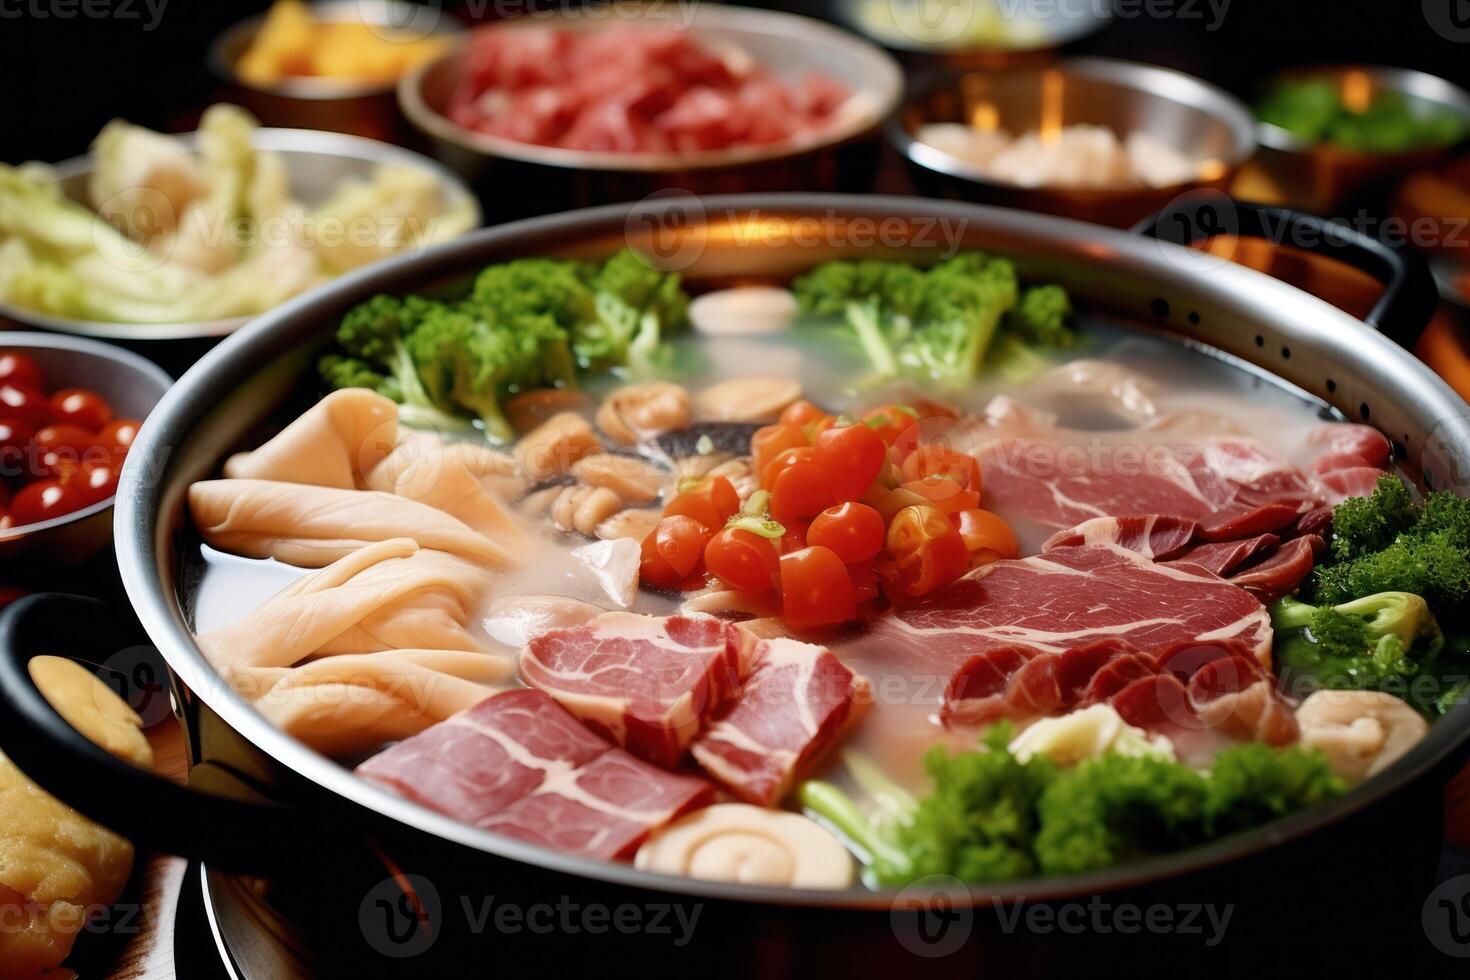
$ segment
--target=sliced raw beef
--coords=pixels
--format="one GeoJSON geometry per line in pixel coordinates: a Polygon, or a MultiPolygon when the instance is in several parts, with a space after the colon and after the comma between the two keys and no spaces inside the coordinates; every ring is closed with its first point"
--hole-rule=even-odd
{"type": "Polygon", "coordinates": [[[866,702],[867,679],[853,673],[825,648],[788,639],[760,640],[752,656],[753,667],[738,693],[731,698],[692,747],[693,756],[708,773],[742,799],[755,805],[774,806],[786,795],[797,775],[819,756],[837,739],[857,708],[866,702]]]}
{"type": "Polygon", "coordinates": [[[664,772],[625,753],[590,732],[547,695],[530,689],[501,693],[375,755],[357,768],[357,773],[430,808],[469,824],[562,849],[607,858],[628,857],[650,832],[676,816],[710,801],[714,788],[702,779],[664,772]]]}
{"type": "Polygon", "coordinates": [[[1004,718],[1026,721],[1100,703],[1110,703],[1127,722],[1154,732],[1172,735],[1211,730],[1229,739],[1285,744],[1296,738],[1294,714],[1275,688],[1273,678],[1247,645],[1231,640],[1212,642],[1186,641],[1147,651],[1125,640],[1113,638],[1053,653],[1019,645],[997,647],[971,657],[949,681],[941,711],[941,721],[950,728],[986,725],[1004,718]]]}
{"type": "Polygon", "coordinates": [[[546,692],[584,724],[636,755],[666,768],[675,766],[741,675],[747,635],[730,624],[708,616],[653,617],[627,613],[607,613],[582,626],[545,632],[533,638],[520,655],[521,678],[529,685],[546,692]]]}
{"type": "Polygon", "coordinates": [[[1159,564],[1135,552],[1113,544],[1061,546],[1022,560],[996,562],[978,569],[917,605],[897,608],[877,626],[879,639],[913,660],[949,676],[973,655],[992,648],[1018,645],[1044,652],[1058,652],[1107,639],[1123,639],[1142,649],[1156,649],[1182,642],[1238,640],[1263,664],[1269,663],[1272,633],[1268,611],[1255,597],[1200,568],[1159,564]]]}
{"type": "Polygon", "coordinates": [[[1043,544],[1043,553],[1059,548],[1089,545],[1116,545],[1171,566],[1193,566],[1225,578],[1268,603],[1294,590],[1310,573],[1325,544],[1318,534],[1308,533],[1283,543],[1278,535],[1268,533],[1231,541],[1202,541],[1196,522],[1165,516],[1151,515],[1142,517],[1096,518],[1054,535],[1043,544]]]}

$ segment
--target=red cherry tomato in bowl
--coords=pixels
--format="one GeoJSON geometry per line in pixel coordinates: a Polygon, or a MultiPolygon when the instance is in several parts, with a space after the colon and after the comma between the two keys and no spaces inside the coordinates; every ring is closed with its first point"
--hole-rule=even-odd
{"type": "Polygon", "coordinates": [[[11,478],[27,477],[33,475],[27,470],[26,459],[35,435],[35,428],[24,421],[11,418],[0,419],[0,477],[11,478]]]}
{"type": "Polygon", "coordinates": [[[806,539],[809,544],[830,548],[848,565],[871,560],[884,546],[885,528],[883,518],[874,508],[861,503],[849,501],[822,511],[811,523],[806,539]]]}
{"type": "Polygon", "coordinates": [[[90,390],[78,388],[67,388],[53,393],[50,400],[52,412],[58,421],[77,425],[93,433],[99,432],[112,418],[113,413],[110,405],[102,396],[90,390]]]}
{"type": "Polygon", "coordinates": [[[114,419],[102,428],[96,438],[96,444],[107,449],[115,462],[120,466],[135,440],[141,425],[140,421],[129,419],[114,419]]]}
{"type": "Polygon", "coordinates": [[[784,620],[792,626],[816,626],[840,623],[856,618],[856,590],[845,565],[835,552],[825,547],[809,547],[783,556],[780,561],[780,573],[784,620]]]}
{"type": "Polygon", "coordinates": [[[67,479],[67,484],[83,502],[81,507],[105,500],[115,495],[118,483],[119,468],[109,461],[95,462],[89,461],[67,479]]]}
{"type": "Polygon", "coordinates": [[[86,506],[86,501],[76,486],[53,479],[44,479],[29,483],[19,490],[12,501],[11,514],[17,526],[31,525],[67,514],[86,506]]]}
{"type": "Polygon", "coordinates": [[[36,389],[0,381],[0,417],[15,418],[38,429],[52,421],[52,410],[48,398],[36,389]]]}
{"type": "Polygon", "coordinates": [[[0,383],[10,383],[23,387],[38,390],[44,389],[44,376],[36,362],[28,355],[15,351],[0,352],[0,383]]]}
{"type": "Polygon", "coordinates": [[[897,513],[889,527],[886,542],[887,551],[892,560],[892,567],[885,583],[890,593],[912,598],[923,596],[960,577],[968,569],[969,553],[959,532],[946,514],[936,507],[923,505],[907,507],[897,513]]]}
{"type": "Polygon", "coordinates": [[[813,462],[799,461],[783,469],[771,484],[770,513],[773,518],[784,525],[789,521],[812,518],[833,503],[824,471],[813,462]]]}

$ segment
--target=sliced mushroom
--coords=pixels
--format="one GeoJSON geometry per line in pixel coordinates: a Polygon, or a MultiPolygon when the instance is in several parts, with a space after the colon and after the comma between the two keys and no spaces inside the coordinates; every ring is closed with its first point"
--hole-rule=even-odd
{"type": "Polygon", "coordinates": [[[629,538],[640,542],[651,533],[661,517],[661,511],[654,509],[642,508],[624,510],[608,518],[598,525],[595,532],[598,537],[604,539],[616,539],[629,538]]]}
{"type": "Polygon", "coordinates": [[[523,471],[533,480],[542,481],[567,473],[576,462],[584,457],[600,451],[602,447],[588,422],[579,415],[569,412],[555,415],[522,439],[515,448],[516,457],[523,471]]]}
{"type": "Polygon", "coordinates": [[[668,475],[645,460],[632,456],[609,453],[598,453],[583,458],[573,465],[571,473],[581,482],[590,486],[607,488],[617,494],[624,504],[641,504],[657,499],[668,475]]]}
{"type": "Polygon", "coordinates": [[[596,424],[612,441],[630,447],[653,435],[687,426],[691,418],[691,403],[688,391],[682,387],[668,382],[652,382],[619,388],[606,398],[596,413],[596,424]]]}
{"type": "Polygon", "coordinates": [[[789,329],[798,314],[798,303],[790,290],[769,286],[746,286],[707,293],[694,299],[689,306],[689,318],[697,331],[714,336],[775,333],[789,329]]]}
{"type": "Polygon", "coordinates": [[[1312,693],[1297,710],[1296,716],[1301,730],[1301,745],[1321,749],[1335,773],[1351,783],[1360,782],[1378,773],[1404,755],[1428,733],[1428,723],[1410,705],[1393,695],[1376,691],[1344,691],[1323,689],[1312,693]]]}
{"type": "Polygon", "coordinates": [[[802,391],[799,383],[789,378],[771,377],[751,377],[722,382],[702,391],[695,399],[695,413],[702,420],[724,422],[757,422],[774,420],[782,411],[801,397],[802,391]]]}
{"type": "Polygon", "coordinates": [[[850,886],[855,878],[852,858],[835,836],[813,821],[799,814],[742,804],[718,804],[694,812],[657,831],[638,851],[634,864],[641,870],[719,881],[818,889],[838,889],[850,886]]]}

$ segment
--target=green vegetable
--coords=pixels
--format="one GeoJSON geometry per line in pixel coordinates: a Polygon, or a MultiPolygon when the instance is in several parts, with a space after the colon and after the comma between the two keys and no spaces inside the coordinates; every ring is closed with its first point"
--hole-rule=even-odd
{"type": "Polygon", "coordinates": [[[1411,100],[1399,92],[1383,91],[1375,93],[1366,108],[1356,112],[1345,105],[1336,82],[1329,79],[1311,78],[1285,82],[1269,93],[1257,107],[1258,116],[1264,121],[1280,127],[1309,142],[1326,143],[1361,152],[1400,152],[1427,146],[1447,145],[1464,137],[1470,126],[1463,114],[1455,110],[1411,100]]]}
{"type": "Polygon", "coordinates": [[[1076,874],[1207,842],[1331,799],[1344,789],[1319,753],[1249,744],[1222,750],[1207,773],[1157,755],[1102,755],[1067,771],[1040,754],[1022,763],[1006,749],[1009,726],[997,726],[985,734],[983,750],[949,756],[942,747],[932,750],[924,761],[935,785],[923,800],[902,802],[906,794],[890,794],[877,819],[829,783],[808,782],[800,788],[802,806],[840,832],[859,850],[875,883],[895,887],[929,874],[950,874],[968,881],[1000,881],[1036,874],[1076,874]]]}
{"type": "Polygon", "coordinates": [[[449,430],[463,428],[465,423],[455,415],[453,407],[441,393],[435,398],[426,387],[417,362],[410,352],[407,341],[425,318],[441,315],[445,308],[440,304],[416,296],[401,300],[385,295],[378,295],[352,309],[343,319],[336,333],[336,342],[349,357],[331,354],[325,356],[319,364],[319,372],[332,387],[367,386],[401,403],[401,417],[418,424],[449,430]]]}
{"type": "Polygon", "coordinates": [[[988,353],[996,346],[1007,348],[1003,363],[1022,371],[1023,354],[1016,344],[1035,349],[1053,349],[1069,345],[1073,339],[1067,323],[1071,308],[1065,292],[1056,286],[1040,286],[1021,293],[1010,261],[968,251],[924,271],[905,263],[870,260],[827,262],[795,280],[792,286],[802,311],[811,316],[841,318],[844,328],[863,350],[879,380],[905,372],[955,385],[970,381],[988,362],[988,353]]]}

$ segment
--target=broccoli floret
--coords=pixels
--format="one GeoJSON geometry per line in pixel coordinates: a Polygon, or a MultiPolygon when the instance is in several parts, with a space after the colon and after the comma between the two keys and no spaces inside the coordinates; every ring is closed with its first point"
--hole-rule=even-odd
{"type": "Polygon", "coordinates": [[[1445,532],[1447,540],[1463,548],[1470,548],[1470,500],[1445,492],[1435,492],[1428,496],[1415,529],[1416,534],[1423,535],[1445,532]]]}
{"type": "Polygon", "coordinates": [[[318,371],[323,380],[334,389],[353,388],[367,388],[396,401],[401,399],[401,390],[397,382],[374,369],[372,365],[362,359],[347,357],[337,354],[327,354],[318,360],[318,371]]]}
{"type": "Polygon", "coordinates": [[[841,316],[871,363],[878,378],[892,377],[899,369],[895,352],[909,337],[913,329],[913,321],[924,293],[925,272],[905,263],[872,260],[854,261],[839,260],[826,263],[795,280],[792,286],[802,312],[815,316],[841,316]]]}
{"type": "Polygon", "coordinates": [[[526,313],[550,315],[569,336],[597,317],[593,291],[587,284],[594,272],[586,263],[542,258],[526,258],[486,267],[476,278],[470,302],[495,319],[511,319],[526,313]]]}
{"type": "Polygon", "coordinates": [[[1396,477],[1386,475],[1380,478],[1373,494],[1367,497],[1350,497],[1334,507],[1332,527],[1332,546],[1334,557],[1339,561],[1348,561],[1361,555],[1383,550],[1401,533],[1413,527],[1418,519],[1418,512],[1406,485],[1396,477]]]}
{"type": "Polygon", "coordinates": [[[434,310],[438,305],[415,297],[402,299],[380,294],[354,308],[345,315],[336,333],[337,343],[349,354],[366,362],[396,383],[404,403],[426,408],[436,407],[424,388],[413,360],[406,349],[405,340],[425,315],[434,310]]]}
{"type": "Polygon", "coordinates": [[[1008,261],[971,252],[937,265],[927,274],[913,336],[901,352],[900,361],[936,379],[959,385],[974,378],[1004,314],[1017,303],[1018,286],[1013,267],[1008,261]]]}
{"type": "Polygon", "coordinates": [[[1065,289],[1055,283],[1027,288],[1022,294],[1015,308],[1006,314],[1003,327],[1007,334],[1017,337],[1029,344],[1045,348],[1062,349],[1071,346],[1076,338],[1069,325],[1072,313],[1070,299],[1065,289]]]}
{"type": "Polygon", "coordinates": [[[1298,678],[1308,686],[1373,690],[1402,689],[1404,680],[1424,673],[1434,662],[1445,642],[1438,623],[1422,596],[1402,592],[1383,592],[1333,606],[1315,606],[1286,596],[1272,607],[1273,626],[1284,634],[1275,651],[1283,676],[1289,683],[1298,678]]]}
{"type": "Polygon", "coordinates": [[[1437,531],[1426,535],[1402,534],[1385,549],[1346,562],[1320,567],[1313,573],[1317,601],[1333,604],[1384,591],[1407,591],[1420,595],[1437,608],[1453,608],[1470,598],[1470,553],[1449,531],[1437,531]]]}
{"type": "Polygon", "coordinates": [[[574,347],[580,360],[585,364],[607,366],[624,363],[637,374],[649,372],[666,333],[680,328],[687,322],[688,300],[677,274],[658,270],[639,254],[629,249],[624,249],[610,258],[590,281],[598,317],[574,335],[574,347]]]}

